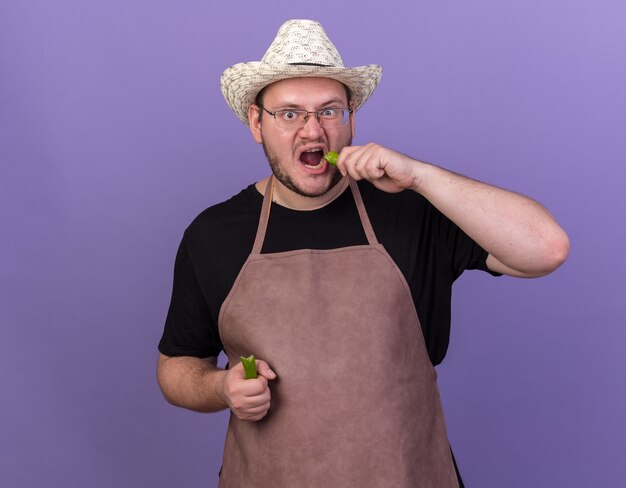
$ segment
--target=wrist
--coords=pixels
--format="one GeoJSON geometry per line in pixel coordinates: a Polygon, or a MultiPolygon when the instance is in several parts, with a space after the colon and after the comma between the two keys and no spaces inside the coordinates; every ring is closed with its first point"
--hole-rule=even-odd
{"type": "Polygon", "coordinates": [[[413,165],[412,170],[412,183],[410,189],[424,196],[424,194],[428,186],[427,182],[434,168],[431,164],[416,160],[416,164],[413,165]]]}
{"type": "Polygon", "coordinates": [[[212,391],[212,396],[220,408],[228,408],[229,406],[228,395],[226,389],[227,385],[226,384],[227,371],[223,370],[217,370],[217,369],[205,375],[205,380],[208,384],[208,391],[212,391]]]}

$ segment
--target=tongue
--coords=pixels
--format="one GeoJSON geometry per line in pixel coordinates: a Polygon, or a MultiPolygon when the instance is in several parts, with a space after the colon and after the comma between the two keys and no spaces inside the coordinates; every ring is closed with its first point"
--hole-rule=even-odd
{"type": "Polygon", "coordinates": [[[318,165],[322,157],[322,151],[317,151],[313,152],[305,152],[300,155],[300,161],[305,164],[309,165],[314,166],[318,165]]]}

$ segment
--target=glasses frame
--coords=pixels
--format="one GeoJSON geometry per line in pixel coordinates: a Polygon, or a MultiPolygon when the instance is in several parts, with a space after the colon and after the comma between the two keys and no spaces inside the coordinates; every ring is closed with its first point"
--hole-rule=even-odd
{"type": "Polygon", "coordinates": [[[348,117],[345,123],[341,123],[337,125],[325,126],[321,117],[320,113],[329,109],[340,110],[343,112],[348,112],[349,116],[355,111],[351,108],[345,107],[327,107],[313,111],[309,111],[302,109],[283,109],[272,112],[268,110],[262,105],[258,104],[261,109],[273,117],[279,127],[286,129],[300,129],[304,127],[310,118],[310,114],[314,114],[320,126],[326,128],[342,127],[347,125],[350,118],[348,115],[348,117]],[[277,114],[282,112],[296,112],[305,114],[302,125],[284,126],[283,127],[276,117],[277,114]]]}

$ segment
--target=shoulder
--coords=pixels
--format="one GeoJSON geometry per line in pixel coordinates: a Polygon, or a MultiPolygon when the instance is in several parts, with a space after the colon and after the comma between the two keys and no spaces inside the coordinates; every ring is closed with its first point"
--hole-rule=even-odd
{"type": "Polygon", "coordinates": [[[405,248],[415,251],[417,245],[422,251],[432,254],[443,255],[449,248],[454,249],[459,239],[469,240],[455,224],[446,217],[424,197],[411,189],[396,193],[387,193],[378,189],[372,184],[368,182],[359,182],[359,187],[368,214],[380,241],[390,249],[395,249],[399,252],[405,248]]]}
{"type": "Polygon", "coordinates": [[[199,247],[205,250],[216,245],[228,245],[228,242],[240,238],[242,232],[250,226],[256,225],[260,211],[262,197],[255,188],[253,183],[227,200],[208,207],[195,217],[184,232],[183,241],[186,247],[191,250],[199,247]]]}
{"type": "Polygon", "coordinates": [[[406,225],[407,221],[413,221],[418,220],[422,222],[431,220],[433,216],[437,216],[439,213],[435,207],[425,198],[421,195],[411,190],[406,190],[396,193],[387,193],[377,188],[371,183],[365,180],[361,180],[358,184],[360,192],[367,210],[373,220],[384,220],[392,219],[394,220],[401,219],[406,225]]]}
{"type": "Polygon", "coordinates": [[[430,205],[427,199],[418,193],[412,190],[406,190],[395,193],[388,193],[379,189],[372,183],[366,180],[358,180],[358,186],[364,201],[371,201],[381,203],[391,203],[399,205],[407,204],[430,205]]]}

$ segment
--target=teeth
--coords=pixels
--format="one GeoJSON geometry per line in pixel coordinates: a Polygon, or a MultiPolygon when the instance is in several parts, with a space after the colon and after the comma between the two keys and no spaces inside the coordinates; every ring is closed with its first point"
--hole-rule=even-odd
{"type": "Polygon", "coordinates": [[[322,166],[324,161],[322,161],[317,165],[315,165],[315,166],[304,163],[303,164],[305,167],[313,169],[317,169],[321,167],[322,166]]]}

